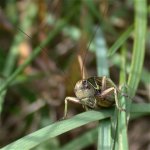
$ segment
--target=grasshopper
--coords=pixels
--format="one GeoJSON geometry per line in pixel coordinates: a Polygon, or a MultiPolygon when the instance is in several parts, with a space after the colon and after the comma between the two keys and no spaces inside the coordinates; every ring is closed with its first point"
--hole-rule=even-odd
{"type": "MultiPolygon", "coordinates": [[[[106,108],[116,105],[116,106],[119,110],[124,111],[119,105],[118,100],[118,96],[121,91],[117,87],[111,79],[105,76],[99,77],[94,76],[94,77],[85,78],[85,71],[84,64],[80,56],[79,61],[80,68],[82,75],[82,80],[79,80],[76,84],[74,88],[74,92],[76,97],[67,97],[65,98],[64,117],[62,118],[66,118],[67,116],[68,105],[68,101],[69,101],[83,105],[83,107],[87,110],[91,109],[106,108]]],[[[89,46],[88,47],[89,49],[89,46]]],[[[85,61],[85,58],[84,59],[85,61]]]]}
{"type": "Polygon", "coordinates": [[[124,110],[119,106],[118,101],[118,96],[119,90],[117,87],[110,78],[109,78],[105,76],[101,77],[92,77],[85,79],[79,80],[76,84],[74,90],[76,97],[66,97],[65,99],[64,118],[68,117],[67,116],[68,102],[69,101],[76,103],[84,105],[83,106],[86,110],[91,109],[105,108],[113,106],[115,103],[119,110],[124,110]]]}

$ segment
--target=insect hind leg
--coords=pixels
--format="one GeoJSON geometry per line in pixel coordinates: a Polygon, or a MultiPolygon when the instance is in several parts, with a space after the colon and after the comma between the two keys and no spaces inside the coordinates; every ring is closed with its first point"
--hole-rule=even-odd
{"type": "Polygon", "coordinates": [[[115,100],[116,108],[117,106],[118,110],[123,111],[127,111],[124,109],[120,106],[119,107],[119,102],[118,98],[117,89],[114,88],[114,92],[115,100]]]}
{"type": "Polygon", "coordinates": [[[109,88],[105,90],[101,93],[101,97],[104,98],[109,94],[111,94],[113,91],[115,98],[115,103],[117,108],[121,111],[125,111],[126,110],[120,107],[122,106],[119,106],[119,102],[118,98],[117,89],[113,87],[109,88]]]}
{"type": "Polygon", "coordinates": [[[103,76],[102,79],[102,87],[101,91],[103,92],[106,88],[106,76],[103,76]]]}

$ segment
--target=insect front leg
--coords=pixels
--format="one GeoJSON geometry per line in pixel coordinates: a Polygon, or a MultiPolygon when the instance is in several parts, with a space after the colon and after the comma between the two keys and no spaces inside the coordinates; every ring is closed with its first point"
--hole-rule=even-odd
{"type": "Polygon", "coordinates": [[[64,114],[63,118],[64,120],[67,116],[68,106],[68,101],[70,101],[76,103],[81,104],[80,100],[75,97],[66,97],[65,99],[65,103],[64,114]]]}

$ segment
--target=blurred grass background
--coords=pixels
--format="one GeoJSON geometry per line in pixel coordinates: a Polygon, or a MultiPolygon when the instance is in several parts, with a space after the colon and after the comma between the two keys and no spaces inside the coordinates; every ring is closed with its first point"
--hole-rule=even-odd
{"type": "MultiPolygon", "coordinates": [[[[85,66],[87,69],[89,76],[97,75],[97,71],[103,74],[108,74],[108,70],[103,70],[96,64],[100,63],[109,68],[109,73],[112,80],[118,85],[119,83],[119,74],[122,69],[121,58],[121,54],[117,46],[120,44],[127,50],[127,63],[126,61],[127,77],[130,72],[130,65],[132,53],[134,35],[132,33],[132,26],[134,23],[134,5],[133,1],[126,0],[122,1],[104,0],[97,0],[93,1],[89,0],[78,1],[80,0],[44,1],[36,0],[32,1],[24,0],[19,1],[13,0],[7,0],[0,3],[0,80],[2,84],[6,78],[12,77],[0,90],[6,89],[1,94],[0,105],[1,114],[0,135],[0,147],[4,146],[13,141],[21,137],[48,125],[62,118],[64,106],[64,97],[74,95],[73,91],[74,85],[81,77],[76,54],[80,53],[84,58],[85,52],[88,52],[86,56],[85,66]],[[100,41],[101,49],[109,50],[110,55],[108,61],[104,63],[103,58],[103,51],[97,54],[97,50],[100,51],[100,47],[97,48],[97,41],[100,41]],[[98,34],[94,35],[94,32],[98,25],[100,28],[98,34]],[[92,42],[88,51],[87,47],[91,39],[96,42],[92,42]],[[21,69],[20,66],[25,63],[21,69]],[[116,45],[114,43],[118,41],[116,45]]],[[[128,131],[129,135],[129,144],[131,150],[149,149],[150,139],[149,116],[145,116],[130,122],[128,131]]],[[[149,23],[148,21],[146,48],[146,53],[144,61],[144,65],[139,86],[134,99],[137,103],[150,102],[150,60],[150,39],[149,41],[150,31],[149,23]]],[[[95,127],[95,124],[93,123],[64,134],[46,143],[35,149],[56,149],[85,132],[95,127]]],[[[83,111],[83,107],[69,103],[68,118],[83,111]]],[[[87,147],[86,149],[97,149],[94,144],[87,147]]],[[[149,20],[150,8],[150,4],[148,1],[148,16],[147,20],[149,20]]],[[[96,135],[96,129],[91,133],[96,135]]]]}

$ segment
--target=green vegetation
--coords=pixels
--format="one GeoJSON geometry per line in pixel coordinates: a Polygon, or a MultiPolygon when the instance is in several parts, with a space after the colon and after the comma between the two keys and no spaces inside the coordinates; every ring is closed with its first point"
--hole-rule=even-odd
{"type": "MultiPolygon", "coordinates": [[[[10,3],[5,2],[1,2],[1,6],[2,22],[0,30],[0,109],[1,116],[0,133],[2,135],[0,139],[0,146],[2,150],[18,150],[22,149],[27,150],[31,149],[38,150],[47,150],[51,149],[64,150],[77,150],[89,147],[93,149],[104,150],[114,149],[125,150],[132,149],[132,144],[138,144],[138,149],[149,149],[142,143],[148,143],[150,139],[139,139],[140,142],[134,143],[130,140],[130,134],[134,135],[133,131],[129,129],[131,120],[133,122],[146,116],[145,121],[147,124],[150,111],[150,97],[149,93],[150,87],[150,75],[148,63],[150,58],[150,54],[148,50],[150,47],[149,34],[148,17],[150,5],[147,0],[121,1],[109,1],[104,0],[100,1],[84,0],[80,1],[76,0],[68,0],[48,2],[49,1],[19,1],[11,0],[10,3]],[[74,85],[81,77],[77,60],[78,53],[82,56],[89,76],[97,75],[101,76],[105,75],[110,77],[121,90],[118,98],[120,106],[127,111],[120,111],[115,107],[84,112],[83,108],[79,105],[69,103],[68,118],[64,120],[61,120],[63,116],[64,102],[65,97],[73,95],[73,89],[74,85]]],[[[148,128],[142,133],[144,135],[150,132],[148,128]]]]}

